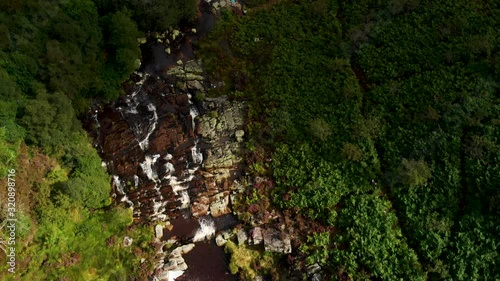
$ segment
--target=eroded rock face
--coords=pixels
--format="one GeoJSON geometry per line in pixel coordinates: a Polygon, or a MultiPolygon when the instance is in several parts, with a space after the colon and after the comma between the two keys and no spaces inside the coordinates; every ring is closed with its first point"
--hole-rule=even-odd
{"type": "MultiPolygon", "coordinates": [[[[157,224],[155,228],[156,245],[155,270],[154,277],[161,281],[173,274],[181,274],[189,267],[182,259],[182,250],[189,250],[189,246],[179,246],[181,254],[162,252],[167,242],[160,241],[175,225],[168,222],[186,215],[186,211],[195,217],[218,217],[231,213],[231,195],[243,189],[235,181],[241,173],[243,151],[242,150],[243,123],[246,107],[244,103],[227,101],[225,98],[209,99],[203,102],[196,98],[205,94],[208,86],[203,76],[202,64],[197,59],[172,68],[163,77],[155,77],[139,73],[134,77],[135,83],[126,87],[127,94],[112,103],[94,107],[92,122],[88,127],[98,128],[91,134],[109,172],[113,177],[113,196],[117,202],[122,202],[133,209],[134,217],[142,220],[166,222],[157,224]]],[[[193,237],[184,237],[174,244],[196,241],[199,230],[193,237]]]]}
{"type": "Polygon", "coordinates": [[[204,102],[197,101],[196,97],[205,95],[207,84],[203,75],[203,67],[200,60],[192,60],[169,69],[164,77],[153,77],[146,74],[137,73],[134,84],[127,87],[128,94],[112,103],[96,107],[90,126],[98,129],[93,132],[95,144],[99,149],[109,171],[113,176],[114,196],[118,202],[124,202],[133,209],[135,217],[147,220],[166,221],[179,217],[180,210],[187,209],[196,217],[212,214],[214,218],[231,212],[230,196],[233,180],[239,176],[242,159],[242,149],[243,123],[246,105],[240,102],[231,102],[224,98],[208,99],[204,102]],[[208,112],[203,116],[199,112],[208,112]]]}
{"type": "Polygon", "coordinates": [[[151,77],[147,75],[138,76],[135,84],[129,87],[128,94],[114,102],[100,107],[95,116],[97,131],[95,135],[95,144],[99,149],[109,171],[113,176],[114,195],[118,201],[123,201],[134,209],[134,216],[142,219],[163,221],[168,219],[177,217],[180,209],[189,207],[189,196],[188,191],[192,181],[198,178],[198,173],[203,157],[195,131],[195,119],[199,114],[199,107],[193,102],[191,93],[177,89],[163,79],[151,77]]]}

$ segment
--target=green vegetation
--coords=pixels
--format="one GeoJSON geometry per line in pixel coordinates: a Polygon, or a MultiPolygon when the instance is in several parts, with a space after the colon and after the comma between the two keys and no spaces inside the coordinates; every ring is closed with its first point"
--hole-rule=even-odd
{"type": "Polygon", "coordinates": [[[225,245],[225,252],[229,253],[231,256],[229,267],[231,273],[234,274],[240,273],[246,280],[252,280],[256,277],[258,272],[269,273],[275,273],[276,269],[275,262],[274,258],[268,253],[263,256],[261,251],[249,248],[249,246],[242,245],[238,246],[232,240],[228,240],[225,245]]]}
{"type": "MultiPolygon", "coordinates": [[[[140,260],[148,255],[153,247],[149,243],[153,230],[146,226],[131,225],[132,217],[130,210],[110,206],[110,177],[101,165],[101,160],[92,146],[77,117],[89,109],[91,99],[110,100],[120,95],[122,85],[137,67],[140,51],[137,39],[152,26],[164,28],[192,15],[195,5],[180,5],[181,1],[157,1],[163,8],[149,7],[138,11],[131,0],[127,5],[101,7],[102,1],[81,0],[59,1],[1,1],[0,6],[0,161],[1,184],[5,187],[8,170],[15,168],[17,225],[16,256],[16,275],[7,271],[6,255],[0,254],[0,280],[123,280],[134,277],[145,278],[151,269],[147,263],[140,264],[140,260]],[[132,246],[124,247],[122,242],[126,234],[134,239],[132,246]],[[153,11],[162,17],[144,16],[153,11]],[[161,14],[168,9],[169,15],[161,14]]],[[[2,252],[6,235],[7,204],[1,204],[0,217],[2,252]]],[[[6,193],[0,192],[0,202],[7,202],[6,193]]]]}
{"type": "MultiPolygon", "coordinates": [[[[495,280],[500,278],[498,246],[500,161],[500,104],[498,83],[500,79],[499,4],[495,1],[352,1],[318,0],[307,1],[251,1],[256,6],[243,18],[224,13],[217,28],[201,46],[201,53],[214,78],[227,80],[226,87],[212,94],[241,92],[233,97],[256,102],[249,112],[253,122],[249,127],[253,140],[272,152],[272,168],[267,170],[276,182],[272,199],[277,206],[303,215],[338,230],[328,235],[321,231],[304,240],[300,250],[308,256],[307,264],[318,262],[332,279],[424,280],[495,280]]],[[[266,167],[264,160],[253,163],[251,167],[266,167]]]]}

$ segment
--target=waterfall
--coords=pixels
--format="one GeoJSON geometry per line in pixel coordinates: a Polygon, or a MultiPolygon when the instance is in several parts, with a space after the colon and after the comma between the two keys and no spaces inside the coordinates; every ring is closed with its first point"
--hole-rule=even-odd
{"type": "Polygon", "coordinates": [[[180,209],[184,209],[189,207],[190,203],[190,199],[189,195],[187,191],[184,190],[180,192],[180,200],[181,204],[180,209]]]}
{"type": "Polygon", "coordinates": [[[168,279],[166,280],[170,281],[174,281],[179,277],[184,274],[184,271],[168,271],[168,275],[167,277],[168,279]]]}
{"type": "Polygon", "coordinates": [[[193,163],[198,165],[202,163],[203,160],[203,156],[198,146],[198,139],[195,140],[195,144],[191,149],[192,156],[193,162],[193,163]]]}
{"type": "Polygon", "coordinates": [[[119,201],[128,203],[133,210],[134,204],[127,196],[123,188],[121,181],[117,175],[113,175],[113,183],[117,192],[122,196],[123,196],[121,200],[119,201]]]}
{"type": "Polygon", "coordinates": [[[191,117],[193,131],[195,128],[195,118],[200,115],[199,114],[198,111],[195,106],[191,106],[189,110],[189,113],[191,117]]]}
{"type": "Polygon", "coordinates": [[[157,159],[161,156],[158,154],[156,154],[151,157],[150,155],[146,155],[145,157],[145,161],[142,163],[140,163],[140,166],[148,178],[156,182],[158,181],[158,176],[156,170],[153,166],[156,163],[157,159]]]}
{"type": "Polygon", "coordinates": [[[156,111],[156,107],[151,103],[149,104],[148,105],[148,111],[152,111],[153,112],[153,116],[151,120],[149,121],[152,121],[152,125],[150,125],[149,129],[145,137],[142,141],[139,141],[139,145],[141,148],[143,150],[148,149],[147,148],[149,144],[149,138],[156,128],[158,120],[157,112],[156,111]]]}
{"type": "Polygon", "coordinates": [[[209,218],[202,217],[198,221],[200,225],[200,229],[195,233],[193,240],[193,242],[198,242],[202,241],[206,239],[209,239],[215,236],[215,230],[216,232],[214,220],[209,217],[209,218]]]}

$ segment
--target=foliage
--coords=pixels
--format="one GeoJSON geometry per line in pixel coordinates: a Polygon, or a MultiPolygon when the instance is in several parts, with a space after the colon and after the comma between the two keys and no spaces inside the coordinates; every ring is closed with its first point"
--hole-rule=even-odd
{"type": "Polygon", "coordinates": [[[496,265],[498,239],[494,234],[493,225],[498,225],[499,203],[499,113],[498,82],[500,78],[498,20],[500,6],[494,1],[341,1],[273,1],[273,5],[263,4],[250,10],[247,16],[239,18],[225,15],[213,34],[201,46],[202,55],[215,78],[228,80],[225,92],[242,91],[253,104],[249,112],[252,139],[273,151],[271,168],[276,185],[273,202],[287,211],[302,213],[319,222],[335,226],[341,232],[332,234],[316,233],[301,245],[301,250],[309,256],[309,263],[318,262],[327,273],[343,280],[348,274],[352,279],[413,280],[429,279],[470,280],[492,280],[500,278],[496,265]]]}
{"type": "Polygon", "coordinates": [[[163,0],[141,1],[135,1],[131,0],[121,1],[93,0],[101,14],[106,14],[117,11],[124,10],[130,11],[132,15],[132,19],[136,22],[142,31],[164,31],[176,25],[181,21],[191,20],[196,14],[196,1],[192,0],[163,0]]]}
{"type": "Polygon", "coordinates": [[[229,266],[230,271],[233,275],[239,273],[241,277],[247,280],[252,280],[256,277],[259,272],[266,273],[270,271],[275,270],[275,261],[272,256],[267,255],[261,256],[261,254],[258,250],[252,249],[244,245],[236,245],[232,240],[228,240],[225,245],[224,251],[231,255],[229,266]]]}
{"type": "MultiPolygon", "coordinates": [[[[99,15],[96,5],[89,0],[53,1],[38,1],[25,0],[0,4],[0,133],[0,173],[6,175],[8,169],[16,168],[16,205],[18,209],[17,274],[11,276],[6,269],[5,256],[0,257],[2,262],[0,280],[120,280],[129,276],[145,275],[149,269],[145,264],[140,265],[139,261],[149,253],[147,241],[151,240],[152,230],[141,226],[131,227],[132,217],[130,210],[110,207],[110,178],[101,164],[101,160],[83,130],[77,117],[89,108],[91,98],[111,99],[118,96],[122,84],[137,67],[136,60],[140,58],[140,50],[136,38],[142,35],[126,10],[121,8],[99,15]],[[120,245],[125,234],[133,237],[138,244],[133,250],[120,245]]],[[[7,198],[1,193],[2,201],[7,198]]]]}
{"type": "Polygon", "coordinates": [[[385,280],[425,280],[424,275],[420,268],[417,256],[413,250],[409,248],[397,224],[397,217],[391,209],[390,202],[374,194],[368,195],[352,196],[346,200],[345,205],[340,214],[339,225],[342,230],[340,234],[336,236],[334,244],[338,247],[345,247],[346,251],[332,251],[331,255],[335,265],[344,269],[352,279],[356,279],[365,266],[368,270],[368,275],[385,280]]]}

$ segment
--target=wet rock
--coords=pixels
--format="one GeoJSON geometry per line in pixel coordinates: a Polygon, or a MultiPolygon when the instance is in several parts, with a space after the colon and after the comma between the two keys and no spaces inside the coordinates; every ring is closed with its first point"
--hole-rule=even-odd
{"type": "MultiPolygon", "coordinates": [[[[184,271],[187,269],[187,265],[184,260],[182,256],[184,246],[181,246],[176,248],[172,251],[168,257],[168,261],[163,267],[164,270],[171,271],[184,271]]],[[[193,246],[189,246],[188,248],[190,248],[194,247],[194,243],[193,246]]]]}
{"type": "Polygon", "coordinates": [[[222,234],[218,234],[215,239],[215,241],[217,245],[217,246],[221,247],[225,245],[227,241],[227,240],[223,238],[222,234]]]}
{"type": "Polygon", "coordinates": [[[199,217],[207,215],[209,210],[210,200],[207,196],[199,196],[197,200],[191,204],[191,212],[194,217],[199,217]]]}
{"type": "Polygon", "coordinates": [[[158,225],[155,226],[155,237],[159,239],[161,239],[163,236],[163,226],[158,224],[158,225]]]}
{"type": "Polygon", "coordinates": [[[259,227],[255,227],[249,231],[249,237],[250,235],[249,244],[252,245],[257,245],[262,243],[263,242],[263,238],[262,229],[259,227]]]}
{"type": "Polygon", "coordinates": [[[176,257],[174,258],[170,258],[167,264],[165,264],[163,268],[168,271],[183,271],[187,270],[188,266],[187,265],[182,257],[176,257]]]}
{"type": "Polygon", "coordinates": [[[286,254],[291,253],[291,243],[289,235],[281,232],[275,229],[270,229],[263,230],[263,235],[265,251],[272,252],[282,253],[286,254]]]}
{"type": "Polygon", "coordinates": [[[239,229],[237,233],[238,246],[239,245],[243,245],[247,242],[248,238],[248,236],[245,230],[243,229],[239,229]]]}
{"type": "Polygon", "coordinates": [[[185,254],[191,251],[195,246],[196,245],[192,243],[190,244],[184,245],[183,244],[181,253],[184,254],[185,254]]]}
{"type": "Polygon", "coordinates": [[[128,247],[132,245],[133,239],[127,236],[125,236],[123,240],[123,243],[122,243],[124,247],[128,247]]]}

